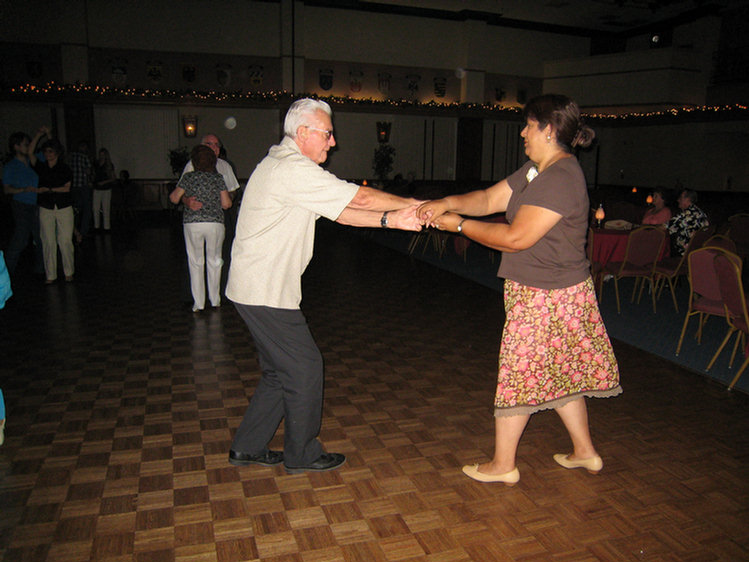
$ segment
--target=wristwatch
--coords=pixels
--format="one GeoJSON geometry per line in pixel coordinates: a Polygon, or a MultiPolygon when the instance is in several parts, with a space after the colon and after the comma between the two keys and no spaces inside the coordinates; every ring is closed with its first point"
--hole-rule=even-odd
{"type": "Polygon", "coordinates": [[[388,218],[387,220],[388,211],[385,211],[382,216],[381,219],[380,224],[382,228],[388,228],[388,218]]]}
{"type": "Polygon", "coordinates": [[[458,225],[456,229],[456,230],[458,233],[462,233],[462,226],[466,219],[462,219],[458,225]]]}

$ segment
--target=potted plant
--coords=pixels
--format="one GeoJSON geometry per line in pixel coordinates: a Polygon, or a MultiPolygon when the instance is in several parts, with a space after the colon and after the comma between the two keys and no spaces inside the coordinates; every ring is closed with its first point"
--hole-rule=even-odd
{"type": "Polygon", "coordinates": [[[387,143],[380,143],[374,152],[373,164],[373,168],[375,175],[383,184],[387,179],[389,174],[393,169],[393,165],[395,150],[392,146],[387,143]]]}
{"type": "Polygon", "coordinates": [[[182,146],[168,151],[168,158],[173,174],[178,177],[181,175],[185,166],[190,159],[189,153],[186,147],[182,146]]]}

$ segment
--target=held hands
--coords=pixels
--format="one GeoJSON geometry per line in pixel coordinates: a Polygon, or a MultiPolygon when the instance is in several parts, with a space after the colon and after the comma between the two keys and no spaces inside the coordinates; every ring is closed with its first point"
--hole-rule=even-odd
{"type": "Polygon", "coordinates": [[[417,216],[423,225],[430,226],[436,226],[434,221],[448,211],[448,206],[444,199],[439,199],[425,202],[420,205],[416,212],[417,216]]]}
{"type": "Polygon", "coordinates": [[[463,221],[463,217],[457,213],[447,212],[437,218],[429,221],[429,226],[433,226],[439,230],[444,230],[450,232],[457,232],[458,225],[463,221]]]}
{"type": "Polygon", "coordinates": [[[422,224],[451,232],[457,232],[457,228],[463,219],[460,215],[449,212],[449,207],[445,199],[440,199],[423,203],[417,210],[417,215],[422,224]]]}

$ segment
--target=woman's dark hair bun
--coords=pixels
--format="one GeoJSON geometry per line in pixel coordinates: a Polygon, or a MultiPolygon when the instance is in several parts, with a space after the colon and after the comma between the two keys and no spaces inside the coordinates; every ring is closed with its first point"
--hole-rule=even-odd
{"type": "Polygon", "coordinates": [[[573,148],[578,147],[586,148],[591,145],[595,137],[595,131],[590,127],[584,124],[581,124],[577,131],[577,132],[572,141],[570,146],[573,148]]]}

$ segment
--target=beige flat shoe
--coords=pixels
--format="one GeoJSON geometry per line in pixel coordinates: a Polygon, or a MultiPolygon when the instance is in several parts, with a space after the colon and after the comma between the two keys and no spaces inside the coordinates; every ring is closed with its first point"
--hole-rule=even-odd
{"type": "Polygon", "coordinates": [[[556,454],[552,457],[557,463],[567,469],[582,468],[587,469],[590,473],[595,474],[599,472],[603,467],[603,463],[601,457],[597,455],[588,459],[574,460],[570,460],[566,454],[556,454]]]}
{"type": "Polygon", "coordinates": [[[506,473],[498,475],[485,474],[478,471],[478,464],[467,465],[462,468],[462,472],[471,478],[478,481],[486,483],[502,482],[509,486],[515,485],[519,480],[520,476],[517,467],[506,473]]]}

